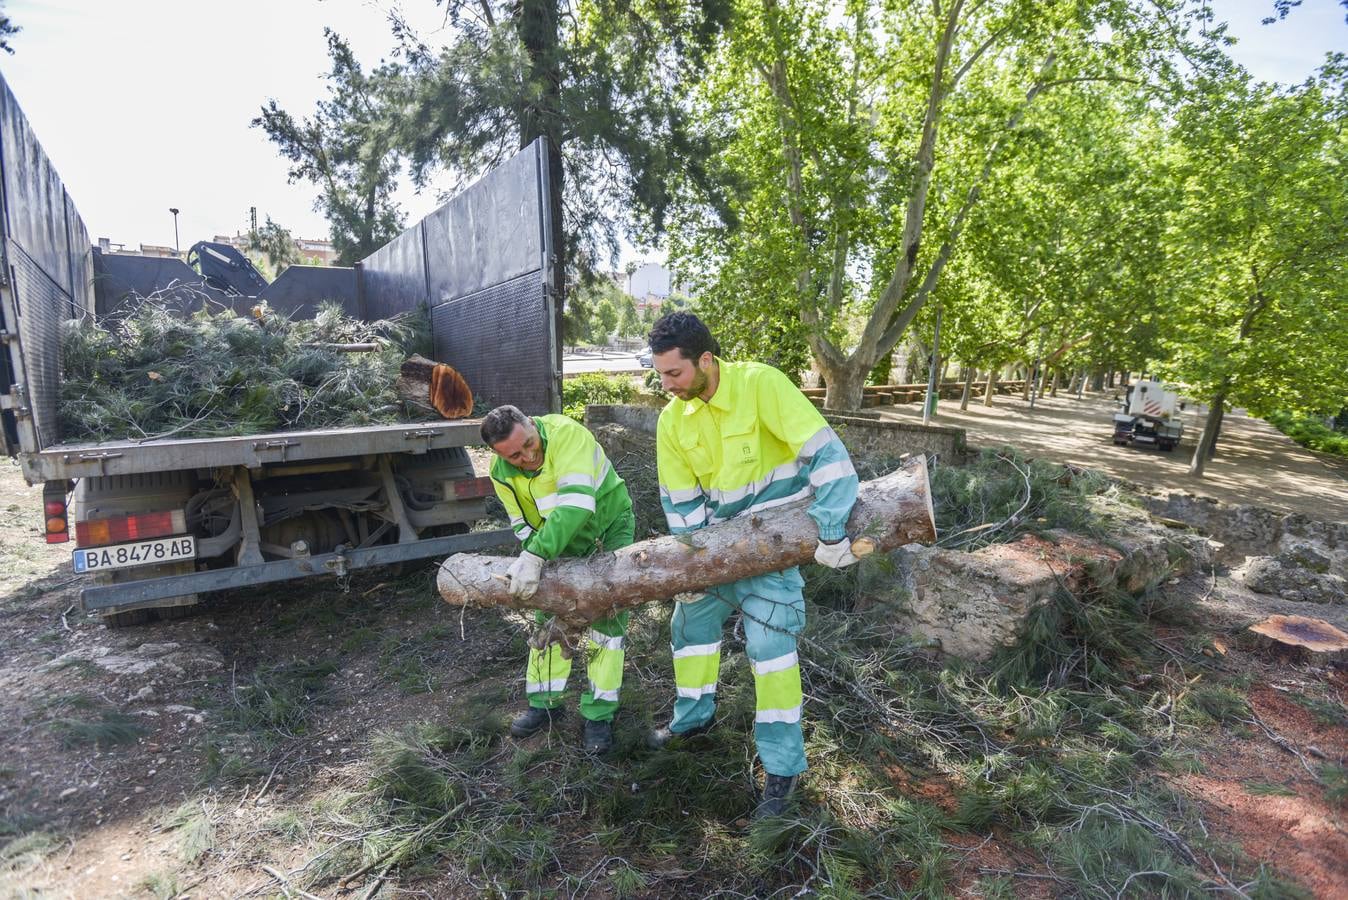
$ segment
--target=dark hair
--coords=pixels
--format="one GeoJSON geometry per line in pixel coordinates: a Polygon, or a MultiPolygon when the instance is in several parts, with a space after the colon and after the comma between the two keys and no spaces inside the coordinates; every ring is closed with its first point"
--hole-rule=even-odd
{"type": "Polygon", "coordinates": [[[527,425],[530,420],[523,412],[513,405],[501,405],[490,411],[484,418],[480,428],[480,435],[483,442],[489,447],[493,447],[510,436],[517,425],[527,425]]]}
{"type": "Polygon", "coordinates": [[[649,344],[652,354],[663,353],[677,348],[683,358],[696,361],[707,351],[719,357],[721,348],[707,327],[695,314],[679,311],[666,314],[656,321],[649,335],[649,344]]]}

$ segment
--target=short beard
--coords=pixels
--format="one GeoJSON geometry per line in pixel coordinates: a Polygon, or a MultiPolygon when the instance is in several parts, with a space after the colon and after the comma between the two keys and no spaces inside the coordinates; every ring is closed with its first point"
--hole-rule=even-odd
{"type": "Polygon", "coordinates": [[[693,382],[690,388],[690,396],[694,398],[700,398],[705,392],[709,384],[709,377],[701,368],[697,368],[693,382]]]}

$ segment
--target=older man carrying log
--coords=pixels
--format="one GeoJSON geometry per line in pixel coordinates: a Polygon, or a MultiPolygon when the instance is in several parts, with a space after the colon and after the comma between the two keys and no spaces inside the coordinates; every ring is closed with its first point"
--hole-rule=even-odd
{"type": "MultiPolygon", "coordinates": [[[[537,592],[544,562],[561,557],[583,557],[599,551],[611,551],[634,543],[635,521],[627,488],[588,429],[563,415],[549,415],[531,418],[508,404],[492,410],[483,420],[480,437],[497,454],[490,471],[495,491],[510,517],[511,527],[524,548],[506,575],[510,595],[528,601],[537,592]]],[[[624,658],[623,644],[628,613],[624,611],[591,623],[584,639],[589,686],[580,696],[584,749],[601,754],[612,746],[612,720],[618,709],[624,658]]],[[[544,629],[531,644],[525,682],[529,708],[512,721],[511,734],[523,738],[553,725],[563,712],[564,689],[572,666],[570,648],[544,629]]],[[[548,618],[540,611],[535,617],[542,626],[548,618]]]]}
{"type": "MultiPolygon", "coordinates": [[[[676,397],[661,411],[657,431],[657,463],[662,505],[672,533],[680,534],[734,518],[745,517],[813,495],[808,514],[819,530],[815,561],[837,569],[856,562],[845,529],[857,495],[858,479],[845,447],[812,404],[779,370],[758,363],[721,361],[717,344],[705,325],[691,313],[675,312],[660,318],[649,335],[654,365],[664,388],[676,397]]],[[[652,732],[649,743],[657,749],[678,738],[705,732],[713,723],[723,624],[733,612],[741,611],[756,691],[755,742],[766,776],[756,818],[783,814],[806,763],[801,725],[802,691],[796,636],[806,623],[802,579],[795,566],[719,587],[705,594],[679,595],[670,626],[677,695],[671,723],[652,732]]]]}

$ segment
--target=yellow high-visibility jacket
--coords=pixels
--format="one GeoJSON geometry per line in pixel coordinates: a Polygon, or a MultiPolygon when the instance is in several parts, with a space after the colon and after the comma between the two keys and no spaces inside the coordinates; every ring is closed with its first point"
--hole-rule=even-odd
{"type": "Polygon", "coordinates": [[[845,447],[815,407],[780,371],[761,363],[719,361],[720,381],[711,401],[674,399],[662,410],[657,427],[658,477],[662,504],[671,532],[679,533],[815,495],[808,512],[818,526],[820,539],[829,543],[845,537],[845,524],[857,496],[858,478],[845,447]]]}

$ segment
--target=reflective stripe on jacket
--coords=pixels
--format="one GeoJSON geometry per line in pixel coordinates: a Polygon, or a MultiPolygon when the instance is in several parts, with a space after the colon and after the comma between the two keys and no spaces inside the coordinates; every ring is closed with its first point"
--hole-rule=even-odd
{"type": "Polygon", "coordinates": [[[511,526],[526,550],[548,560],[564,556],[585,556],[595,551],[602,535],[615,519],[630,512],[631,502],[625,485],[590,432],[582,425],[563,415],[548,415],[532,418],[538,429],[544,452],[542,468],[536,473],[526,473],[498,456],[490,467],[494,490],[510,516],[511,526]]]}
{"type": "Polygon", "coordinates": [[[718,361],[720,381],[711,401],[673,399],[661,413],[657,430],[658,477],[662,504],[671,532],[681,533],[751,512],[757,512],[815,495],[808,512],[817,524],[821,541],[835,541],[845,537],[845,524],[857,496],[858,479],[845,447],[815,407],[780,371],[761,363],[718,361]]]}

